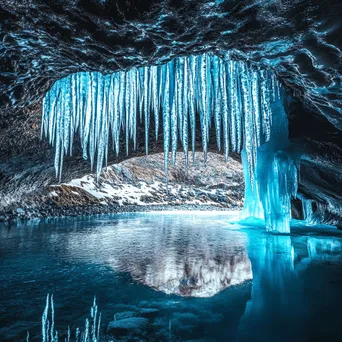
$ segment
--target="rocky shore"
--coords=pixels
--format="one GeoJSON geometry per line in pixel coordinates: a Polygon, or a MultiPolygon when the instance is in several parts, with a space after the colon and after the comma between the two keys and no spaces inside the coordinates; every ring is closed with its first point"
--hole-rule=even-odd
{"type": "Polygon", "coordinates": [[[97,181],[95,174],[90,174],[83,177],[74,179],[66,183],[48,185],[44,187],[34,188],[32,192],[26,192],[19,188],[14,189],[24,195],[19,196],[17,201],[1,201],[2,209],[0,213],[0,221],[24,220],[40,218],[94,215],[127,212],[137,212],[175,210],[239,210],[243,204],[244,186],[242,168],[240,162],[231,158],[227,162],[221,155],[209,153],[206,165],[204,165],[203,153],[197,153],[187,172],[184,168],[184,159],[183,154],[179,152],[175,166],[171,167],[168,174],[169,182],[168,190],[166,187],[162,153],[151,156],[135,158],[105,168],[97,181]]]}

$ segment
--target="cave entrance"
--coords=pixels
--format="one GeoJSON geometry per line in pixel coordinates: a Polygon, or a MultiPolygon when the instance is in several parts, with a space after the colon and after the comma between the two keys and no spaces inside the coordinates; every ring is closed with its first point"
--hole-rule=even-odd
{"type": "Polygon", "coordinates": [[[288,152],[288,135],[287,118],[284,105],[288,97],[273,71],[251,64],[231,59],[229,53],[209,54],[177,58],[163,65],[143,67],[106,75],[84,72],[71,75],[56,82],[44,98],[42,132],[55,147],[55,165],[57,176],[61,177],[64,155],[72,152],[74,136],[78,134],[84,159],[90,158],[91,167],[96,166],[96,173],[99,178],[103,166],[108,160],[108,153],[111,147],[116,155],[123,154],[129,155],[130,150],[137,151],[140,140],[144,140],[146,155],[150,150],[151,141],[150,130],[153,122],[156,140],[161,132],[163,142],[164,164],[167,186],[169,165],[176,162],[178,148],[184,151],[184,169],[188,170],[189,160],[189,150],[196,151],[196,132],[199,130],[205,163],[209,147],[213,140],[210,133],[214,129],[217,148],[227,160],[230,152],[241,154],[243,162],[245,179],[245,216],[264,218],[268,230],[287,233],[291,216],[291,196],[295,194],[297,187],[297,171],[294,160],[288,152]],[[143,137],[138,134],[142,128],[144,132],[143,137]]]}

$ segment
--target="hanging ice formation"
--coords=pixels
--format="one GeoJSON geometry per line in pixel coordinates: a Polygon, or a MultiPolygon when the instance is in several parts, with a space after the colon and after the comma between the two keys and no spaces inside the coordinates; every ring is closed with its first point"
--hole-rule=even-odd
{"type": "Polygon", "coordinates": [[[91,168],[96,163],[96,171],[98,176],[107,160],[110,141],[115,154],[128,153],[130,142],[136,148],[137,127],[139,120],[144,123],[146,151],[148,153],[150,122],[154,119],[156,139],[160,130],[163,132],[166,175],[168,169],[170,152],[174,164],[179,143],[185,153],[186,169],[188,162],[188,150],[191,149],[194,157],[195,143],[196,121],[200,123],[203,152],[207,153],[210,128],[215,127],[217,145],[227,159],[229,151],[242,152],[246,179],[246,197],[245,214],[265,218],[268,230],[289,231],[290,207],[290,196],[295,190],[292,185],[295,184],[293,163],[282,150],[287,145],[287,119],[281,102],[281,86],[271,70],[263,70],[245,63],[231,60],[228,54],[224,54],[219,57],[212,54],[177,58],[163,65],[138,68],[106,75],[96,72],[81,72],[67,77],[56,82],[44,98],[42,132],[55,147],[55,167],[57,176],[61,177],[64,155],[72,152],[74,136],[78,134],[80,138],[84,159],[90,158],[91,168]],[[120,138],[126,140],[126,152],[120,151],[120,138]]]}

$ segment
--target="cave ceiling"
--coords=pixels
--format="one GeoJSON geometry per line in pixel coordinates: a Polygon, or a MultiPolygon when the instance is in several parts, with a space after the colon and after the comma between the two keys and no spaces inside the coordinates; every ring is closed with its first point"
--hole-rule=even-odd
{"type": "Polygon", "coordinates": [[[72,1],[50,0],[2,0],[0,4],[0,112],[4,115],[11,115],[18,110],[41,101],[44,94],[56,80],[78,71],[98,71],[106,73],[138,66],[163,63],[177,56],[201,53],[211,51],[217,53],[223,50],[231,51],[232,57],[258,63],[275,69],[288,91],[319,115],[323,114],[338,130],[342,129],[341,60],[342,37],[341,32],[342,3],[338,1],[306,0],[271,0],[215,1],[191,0],[184,1],[108,0],[76,0],[72,1]]]}

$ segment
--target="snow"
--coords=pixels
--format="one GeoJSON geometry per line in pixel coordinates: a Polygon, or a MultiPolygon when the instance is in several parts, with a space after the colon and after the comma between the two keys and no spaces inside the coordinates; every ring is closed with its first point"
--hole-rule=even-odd
{"type": "MultiPolygon", "coordinates": [[[[101,182],[99,186],[95,175],[88,175],[81,178],[75,179],[69,182],[51,186],[51,189],[57,189],[61,187],[70,187],[73,194],[80,196],[80,194],[75,190],[78,188],[101,201],[100,203],[105,204],[115,201],[122,206],[127,204],[144,206],[149,205],[162,205],[169,204],[168,196],[166,196],[166,188],[165,184],[159,181],[155,181],[151,183],[140,181],[136,184],[117,184],[101,182]],[[148,202],[142,201],[142,197],[149,198],[148,202]]],[[[191,187],[187,188],[179,184],[172,184],[169,188],[168,195],[178,198],[181,193],[185,198],[189,198],[189,192],[193,191],[191,187]]],[[[217,202],[206,200],[204,203],[195,197],[192,196],[190,201],[189,199],[183,201],[182,204],[213,205],[217,205],[217,202]]],[[[197,192],[202,193],[206,195],[210,194],[215,195],[216,189],[197,189],[197,192]]],[[[55,197],[59,196],[57,191],[52,190],[49,195],[55,197]]],[[[115,168],[115,165],[109,167],[115,168]]]]}

